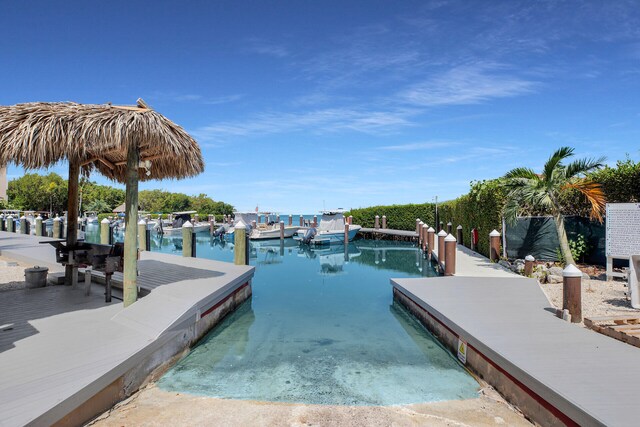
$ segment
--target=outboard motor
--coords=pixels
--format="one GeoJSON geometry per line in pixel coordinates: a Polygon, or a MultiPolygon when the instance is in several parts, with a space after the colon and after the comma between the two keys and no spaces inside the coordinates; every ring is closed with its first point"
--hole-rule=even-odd
{"type": "Polygon", "coordinates": [[[220,237],[224,236],[225,232],[225,230],[224,226],[220,226],[219,228],[214,231],[214,236],[216,237],[220,237]]]}
{"type": "Polygon", "coordinates": [[[302,239],[302,242],[306,244],[309,244],[311,240],[312,240],[317,233],[316,229],[312,227],[312,228],[307,229],[302,239]]]}

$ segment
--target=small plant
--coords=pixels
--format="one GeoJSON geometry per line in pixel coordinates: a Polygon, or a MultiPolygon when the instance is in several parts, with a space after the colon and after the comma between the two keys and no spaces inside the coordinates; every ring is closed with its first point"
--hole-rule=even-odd
{"type": "Polygon", "coordinates": [[[589,252],[589,246],[584,236],[579,234],[576,238],[569,241],[569,246],[572,254],[575,259],[579,259],[583,261],[584,256],[589,252]]]}
{"type": "Polygon", "coordinates": [[[566,262],[564,256],[564,255],[560,247],[557,247],[556,250],[556,257],[558,261],[557,261],[563,268],[566,264],[566,262]]]}

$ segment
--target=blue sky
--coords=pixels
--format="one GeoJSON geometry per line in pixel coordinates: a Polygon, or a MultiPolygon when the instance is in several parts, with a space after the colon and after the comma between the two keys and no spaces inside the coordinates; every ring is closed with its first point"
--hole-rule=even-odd
{"type": "MultiPolygon", "coordinates": [[[[285,212],[313,212],[325,208],[362,206],[450,199],[468,191],[470,181],[497,177],[515,166],[540,167],[552,151],[563,145],[575,146],[578,156],[607,156],[611,164],[627,155],[636,160],[640,158],[640,8],[636,1],[279,1],[199,1],[19,2],[0,0],[0,105],[34,101],[131,104],[139,97],[190,132],[201,144],[207,168],[203,174],[190,180],[143,183],[141,188],[160,188],[192,194],[204,193],[244,210],[259,208],[285,212]]],[[[10,166],[9,175],[20,176],[24,170],[10,166]]],[[[66,164],[52,169],[66,177],[66,164]]],[[[105,179],[96,174],[93,179],[106,184],[105,179]]]]}

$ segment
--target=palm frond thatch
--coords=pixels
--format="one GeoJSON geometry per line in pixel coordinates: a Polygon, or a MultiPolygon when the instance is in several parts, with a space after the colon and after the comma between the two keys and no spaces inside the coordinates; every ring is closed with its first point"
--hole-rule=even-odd
{"type": "Polygon", "coordinates": [[[78,162],[82,167],[83,174],[97,168],[103,175],[116,181],[125,182],[127,148],[132,145],[138,146],[141,161],[151,160],[150,174],[143,168],[139,169],[139,180],[190,177],[200,173],[205,169],[199,145],[184,129],[146,106],[140,99],[137,106],[130,107],[69,103],[28,103],[9,106],[0,106],[0,164],[15,163],[28,169],[47,168],[63,160],[78,162]]]}

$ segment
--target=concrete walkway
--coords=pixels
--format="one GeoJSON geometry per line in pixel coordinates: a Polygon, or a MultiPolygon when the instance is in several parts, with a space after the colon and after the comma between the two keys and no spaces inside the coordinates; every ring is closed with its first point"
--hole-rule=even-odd
{"type": "Polygon", "coordinates": [[[638,425],[640,421],[640,406],[637,401],[640,390],[640,349],[628,345],[566,322],[554,316],[555,312],[536,280],[523,278],[500,268],[486,259],[464,248],[458,248],[457,275],[452,277],[409,279],[392,279],[391,283],[401,302],[410,307],[436,335],[456,349],[458,338],[468,343],[467,364],[534,420],[542,411],[551,415],[542,424],[556,420],[563,424],[625,426],[638,425]]]}
{"type": "MultiPolygon", "coordinates": [[[[150,294],[125,309],[120,301],[105,305],[102,287],[93,283],[91,296],[85,296],[83,286],[75,289],[65,286],[50,286],[43,288],[1,292],[0,301],[0,426],[49,425],[58,422],[73,424],[93,415],[90,410],[65,419],[88,402],[100,411],[115,403],[105,398],[105,390],[121,398],[133,392],[149,372],[194,342],[229,311],[251,294],[249,284],[255,268],[208,260],[180,257],[158,253],[142,252],[140,264],[147,266],[140,275],[157,284],[150,294]]],[[[3,256],[39,265],[51,265],[52,246],[39,244],[37,238],[0,232],[0,252],[3,256]]]]}

